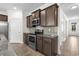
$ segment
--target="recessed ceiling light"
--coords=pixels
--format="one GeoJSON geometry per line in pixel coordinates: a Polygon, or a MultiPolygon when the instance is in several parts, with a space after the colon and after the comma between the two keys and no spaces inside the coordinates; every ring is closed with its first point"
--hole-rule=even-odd
{"type": "Polygon", "coordinates": [[[18,8],[14,7],[12,8],[16,10],[18,8]]]}
{"type": "Polygon", "coordinates": [[[71,7],[71,9],[75,9],[79,6],[77,5],[75,5],[71,7]]]}

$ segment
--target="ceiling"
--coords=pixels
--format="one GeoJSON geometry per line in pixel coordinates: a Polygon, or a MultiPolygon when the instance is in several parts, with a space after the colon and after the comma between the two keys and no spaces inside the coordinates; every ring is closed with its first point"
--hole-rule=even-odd
{"type": "MultiPolygon", "coordinates": [[[[42,5],[46,4],[44,3],[0,3],[0,10],[6,10],[13,9],[13,7],[16,7],[17,9],[21,9],[27,13],[28,13],[34,10],[42,5]]],[[[77,3],[60,3],[60,6],[63,10],[67,17],[71,19],[72,18],[79,18],[79,4],[77,3]],[[72,10],[71,7],[75,5],[78,5],[78,7],[72,10]]]]}
{"type": "Polygon", "coordinates": [[[79,18],[79,4],[75,3],[61,3],[60,5],[62,9],[66,15],[69,19],[74,19],[79,18]],[[77,5],[77,8],[73,9],[72,10],[72,6],[74,6],[77,5]]]}
{"type": "Polygon", "coordinates": [[[39,7],[44,4],[46,3],[0,3],[0,10],[6,10],[13,9],[13,7],[16,7],[18,9],[22,9],[24,11],[29,12],[37,8],[38,7],[39,7]]]}

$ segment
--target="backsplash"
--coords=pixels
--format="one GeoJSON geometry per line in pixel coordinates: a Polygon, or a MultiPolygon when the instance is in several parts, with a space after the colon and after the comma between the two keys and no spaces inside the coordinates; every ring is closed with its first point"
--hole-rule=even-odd
{"type": "Polygon", "coordinates": [[[32,33],[34,33],[36,28],[29,28],[29,32],[32,33]]]}
{"type": "MultiPolygon", "coordinates": [[[[44,34],[50,34],[48,35],[57,34],[57,27],[42,27],[43,31],[44,29],[44,34]]],[[[29,28],[30,33],[34,33],[36,28],[29,28]]]]}
{"type": "Polygon", "coordinates": [[[42,28],[44,29],[44,34],[49,34],[49,35],[53,34],[57,34],[57,27],[46,27],[42,28]]]}

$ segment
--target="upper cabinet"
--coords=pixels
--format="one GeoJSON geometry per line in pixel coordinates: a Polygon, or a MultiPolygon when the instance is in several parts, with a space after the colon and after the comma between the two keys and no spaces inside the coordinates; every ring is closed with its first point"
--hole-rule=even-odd
{"type": "Polygon", "coordinates": [[[26,20],[27,26],[28,28],[30,25],[30,19],[28,15],[26,18],[27,22],[26,20]]]}
{"type": "Polygon", "coordinates": [[[0,14],[0,21],[8,21],[8,17],[9,16],[5,15],[0,14]]]}
{"type": "Polygon", "coordinates": [[[39,9],[33,12],[32,13],[32,17],[33,19],[37,19],[40,18],[40,11],[42,10],[39,9]]]}
{"type": "Polygon", "coordinates": [[[58,24],[58,5],[57,4],[53,4],[53,5],[46,8],[42,10],[39,9],[33,12],[32,11],[32,15],[28,17],[27,18],[27,27],[33,27],[40,26],[44,26],[47,27],[45,26],[49,27],[53,26],[51,27],[59,25],[58,24]]]}
{"type": "Polygon", "coordinates": [[[30,27],[32,27],[32,23],[33,19],[32,20],[32,15],[30,15],[30,27]]]}
{"type": "Polygon", "coordinates": [[[58,22],[58,8],[57,4],[55,4],[41,11],[41,26],[57,26],[58,22]]]}
{"type": "Polygon", "coordinates": [[[28,16],[27,17],[27,27],[32,27],[32,15],[28,16]]]}
{"type": "Polygon", "coordinates": [[[46,10],[46,14],[47,18],[46,16],[47,19],[46,26],[54,26],[55,25],[54,21],[55,23],[55,6],[50,6],[52,7],[48,7],[46,10]]]}
{"type": "Polygon", "coordinates": [[[27,27],[30,27],[28,28],[33,27],[37,27],[35,26],[40,25],[40,11],[42,10],[39,9],[37,10],[33,12],[32,11],[32,15],[27,16],[27,27]]]}
{"type": "Polygon", "coordinates": [[[42,10],[41,13],[41,26],[46,26],[46,10],[42,10]]]}

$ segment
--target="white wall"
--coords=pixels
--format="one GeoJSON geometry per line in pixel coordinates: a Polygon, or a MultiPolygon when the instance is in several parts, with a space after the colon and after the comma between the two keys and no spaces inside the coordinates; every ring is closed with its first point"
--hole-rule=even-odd
{"type": "Polygon", "coordinates": [[[62,9],[60,5],[58,12],[59,11],[58,15],[59,13],[58,23],[58,41],[59,39],[58,46],[58,53],[61,54],[60,47],[65,40],[65,39],[68,35],[67,25],[68,21],[67,22],[68,19],[62,9]]]}
{"type": "Polygon", "coordinates": [[[68,22],[68,35],[75,35],[79,36],[79,19],[70,19],[68,22]],[[72,27],[71,23],[75,23],[73,22],[77,23],[76,26],[76,31],[72,31],[72,27]]]}
{"type": "Polygon", "coordinates": [[[23,25],[22,27],[23,23],[23,15],[21,10],[8,10],[8,16],[9,28],[9,42],[12,43],[23,43],[23,25]]]}
{"type": "Polygon", "coordinates": [[[0,10],[0,14],[7,15],[8,15],[7,11],[3,10],[0,10]]]}

